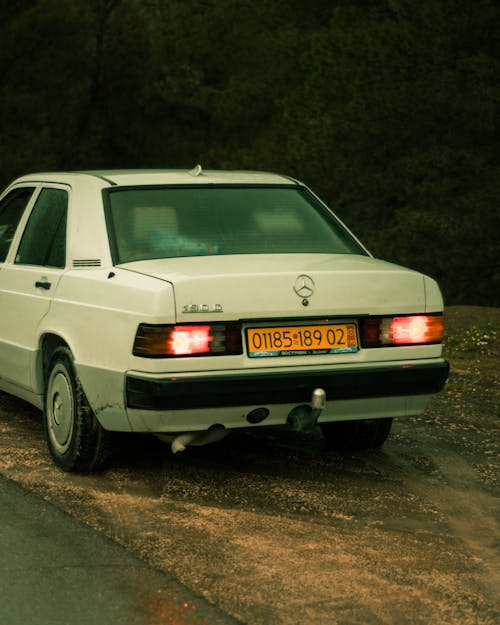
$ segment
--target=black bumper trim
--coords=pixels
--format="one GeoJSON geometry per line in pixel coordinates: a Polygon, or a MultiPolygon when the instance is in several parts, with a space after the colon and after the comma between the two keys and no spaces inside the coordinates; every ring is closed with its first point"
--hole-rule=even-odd
{"type": "Polygon", "coordinates": [[[445,361],[430,364],[414,364],[365,369],[342,369],[319,372],[253,373],[245,375],[219,375],[179,377],[152,379],[129,375],[126,379],[127,408],[151,410],[168,410],[202,408],[290,403],[308,403],[315,388],[324,388],[328,400],[339,400],[396,396],[435,394],[443,388],[449,373],[449,364],[445,361]]]}

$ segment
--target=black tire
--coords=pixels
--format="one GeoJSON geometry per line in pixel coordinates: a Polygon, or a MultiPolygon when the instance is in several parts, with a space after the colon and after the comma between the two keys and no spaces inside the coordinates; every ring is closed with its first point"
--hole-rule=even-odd
{"type": "Polygon", "coordinates": [[[326,423],[320,424],[321,429],[330,449],[343,450],[353,450],[374,449],[380,447],[387,439],[391,430],[392,418],[380,418],[380,419],[345,421],[326,423]]]}
{"type": "Polygon", "coordinates": [[[65,471],[80,472],[89,472],[101,468],[108,454],[109,444],[109,433],[104,430],[95,417],[87,400],[75,369],[71,352],[67,347],[61,346],[56,349],[52,355],[45,384],[44,421],[45,436],[51,455],[56,464],[65,471]]]}

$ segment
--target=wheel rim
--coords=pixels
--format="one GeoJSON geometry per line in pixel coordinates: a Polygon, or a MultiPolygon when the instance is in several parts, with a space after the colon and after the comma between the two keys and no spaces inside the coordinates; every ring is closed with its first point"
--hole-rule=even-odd
{"type": "Polygon", "coordinates": [[[54,368],[50,377],[48,388],[47,407],[47,419],[48,431],[51,442],[55,449],[60,453],[64,453],[70,447],[74,425],[74,399],[72,386],[68,375],[64,367],[59,364],[54,368]]]}

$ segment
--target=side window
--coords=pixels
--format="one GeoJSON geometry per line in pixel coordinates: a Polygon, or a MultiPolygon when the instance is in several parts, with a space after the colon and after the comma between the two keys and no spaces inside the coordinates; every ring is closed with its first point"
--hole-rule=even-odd
{"type": "Polygon", "coordinates": [[[0,204],[0,262],[5,261],[11,242],[13,238],[19,222],[26,207],[35,189],[31,187],[15,188],[4,197],[0,204]]]}
{"type": "Polygon", "coordinates": [[[23,234],[16,258],[16,264],[46,266],[60,268],[65,267],[66,253],[66,228],[68,195],[65,190],[54,188],[45,188],[40,193],[36,201],[23,234]]]}

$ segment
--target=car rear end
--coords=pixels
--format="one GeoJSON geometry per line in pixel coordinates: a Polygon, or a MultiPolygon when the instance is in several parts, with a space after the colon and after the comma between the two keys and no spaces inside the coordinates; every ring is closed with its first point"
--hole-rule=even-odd
{"type": "MultiPolygon", "coordinates": [[[[443,302],[436,282],[422,274],[375,259],[319,200],[301,185],[283,179],[262,181],[240,175],[228,181],[210,178],[192,183],[118,186],[105,191],[107,221],[115,264],[121,269],[154,278],[172,286],[174,310],[163,311],[164,323],[138,323],[125,383],[126,408],[133,430],[163,433],[186,432],[299,423],[310,415],[321,424],[422,414],[431,396],[441,389],[448,375],[448,366],[441,356],[443,302]]],[[[157,309],[150,316],[162,320],[162,311],[157,309]]]]}

